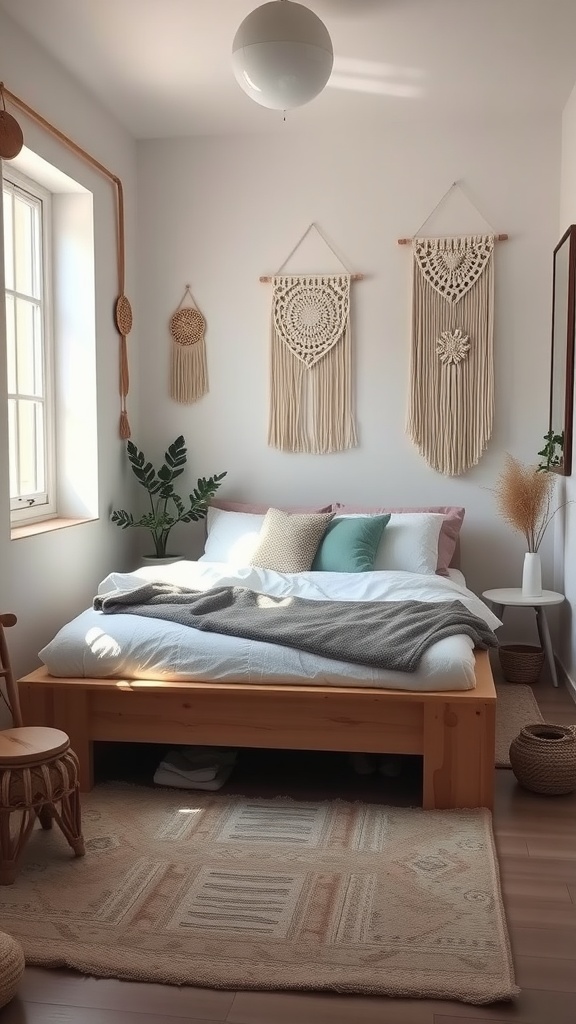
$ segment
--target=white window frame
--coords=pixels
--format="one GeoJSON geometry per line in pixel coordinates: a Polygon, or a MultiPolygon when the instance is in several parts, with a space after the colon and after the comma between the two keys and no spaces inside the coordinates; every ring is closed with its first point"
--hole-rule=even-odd
{"type": "MultiPolygon", "coordinates": [[[[56,421],[54,378],[54,338],[52,308],[52,238],[51,193],[41,185],[14,168],[3,167],[3,188],[16,194],[23,193],[40,203],[40,229],[42,250],[40,264],[41,274],[40,302],[42,322],[42,345],[44,392],[43,396],[44,412],[44,448],[45,492],[28,496],[32,501],[22,498],[10,499],[10,521],[12,526],[31,524],[55,517],[57,513],[56,494],[56,421]]],[[[5,293],[18,298],[18,291],[5,287],[5,293]]],[[[16,397],[9,392],[8,398],[16,397]]]]}

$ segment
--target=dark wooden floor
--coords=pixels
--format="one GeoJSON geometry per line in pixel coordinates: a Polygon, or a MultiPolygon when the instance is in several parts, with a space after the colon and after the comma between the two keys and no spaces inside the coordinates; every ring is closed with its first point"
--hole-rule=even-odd
{"type": "MultiPolygon", "coordinates": [[[[478,1008],[455,1002],[398,1000],[318,994],[223,992],[85,978],[70,972],[27,969],[19,998],[0,1013],[0,1024],[183,1024],[187,1022],[224,1024],[390,1024],[461,1024],[465,1021],[525,1024],[576,1024],[576,794],[566,797],[540,797],[519,789],[510,771],[498,770],[494,819],[503,885],[517,976],[522,993],[517,1003],[478,1008]]],[[[576,705],[564,690],[554,691],[549,683],[541,682],[534,688],[547,721],[568,724],[576,724],[576,705]]],[[[293,769],[282,778],[281,760],[271,754],[267,791],[276,787],[279,792],[317,795],[318,784],[311,793],[310,778],[294,782],[293,769]]],[[[388,783],[379,776],[363,779],[349,775],[350,782],[342,796],[357,795],[382,799],[382,789],[390,788],[390,799],[395,782],[388,783]]],[[[401,802],[407,802],[417,774],[409,763],[403,772],[407,784],[401,802]]],[[[326,775],[321,779],[329,796],[333,794],[326,775]]],[[[327,754],[326,773],[337,767],[327,754]]],[[[241,792],[245,783],[240,775],[235,784],[241,792]]],[[[334,778],[334,786],[341,788],[341,780],[334,778]]],[[[245,770],[250,775],[250,762],[245,770]]]]}

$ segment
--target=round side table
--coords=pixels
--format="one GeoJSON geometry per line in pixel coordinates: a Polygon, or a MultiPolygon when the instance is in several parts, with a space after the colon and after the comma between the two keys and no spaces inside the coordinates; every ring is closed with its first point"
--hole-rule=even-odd
{"type": "Polygon", "coordinates": [[[557,592],[543,590],[539,598],[523,596],[521,588],[503,588],[484,591],[482,597],[491,604],[495,615],[502,620],[505,607],[528,607],[533,608],[536,614],[537,625],[540,641],[545,653],[554,687],[559,687],[554,656],[545,610],[547,606],[561,604],[565,599],[564,595],[557,592]]]}

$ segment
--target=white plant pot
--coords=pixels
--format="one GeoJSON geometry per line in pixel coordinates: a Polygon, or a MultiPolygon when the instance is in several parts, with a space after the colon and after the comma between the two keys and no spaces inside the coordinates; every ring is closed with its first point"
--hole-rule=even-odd
{"type": "Polygon", "coordinates": [[[522,581],[522,596],[537,598],[542,596],[542,577],[540,556],[538,552],[526,552],[524,558],[522,581]]]}
{"type": "Polygon", "coordinates": [[[177,555],[160,557],[147,555],[142,555],[141,560],[144,565],[155,565],[157,566],[171,564],[185,559],[185,555],[177,555]]]}

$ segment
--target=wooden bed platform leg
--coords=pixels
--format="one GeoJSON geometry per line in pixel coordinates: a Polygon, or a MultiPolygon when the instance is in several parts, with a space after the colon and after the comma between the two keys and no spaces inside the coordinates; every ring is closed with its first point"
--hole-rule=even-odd
{"type": "Polygon", "coordinates": [[[493,805],[495,760],[495,702],[474,701],[469,704],[461,702],[424,704],[423,771],[423,808],[428,809],[464,808],[486,807],[491,809],[493,805]]]}
{"type": "Polygon", "coordinates": [[[89,691],[69,687],[62,689],[46,686],[38,686],[19,681],[19,693],[24,723],[30,726],[36,725],[59,728],[66,732],[70,738],[72,748],[78,757],[80,766],[80,791],[88,791],[93,788],[93,744],[89,736],[89,691]]]}
{"type": "Polygon", "coordinates": [[[78,757],[80,769],[80,792],[86,792],[92,789],[94,784],[93,761],[93,743],[90,737],[89,726],[89,691],[69,687],[63,690],[54,690],[54,716],[59,728],[66,732],[69,736],[72,749],[78,757]]]}

